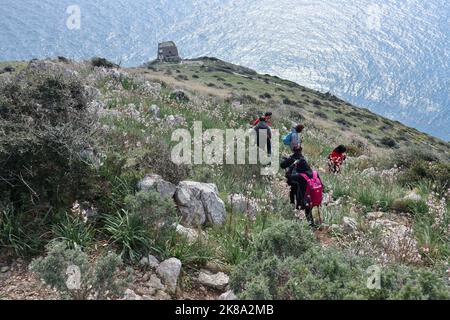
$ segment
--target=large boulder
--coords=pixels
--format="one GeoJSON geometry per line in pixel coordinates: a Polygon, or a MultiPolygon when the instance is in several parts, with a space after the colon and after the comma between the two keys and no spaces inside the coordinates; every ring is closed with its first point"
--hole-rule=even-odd
{"type": "Polygon", "coordinates": [[[198,278],[198,282],[201,284],[215,289],[222,290],[226,288],[229,282],[229,278],[225,273],[221,272],[219,272],[215,274],[211,273],[206,270],[201,270],[198,278]]]}
{"type": "Polygon", "coordinates": [[[181,181],[178,186],[175,193],[175,199],[182,217],[182,224],[196,226],[204,224],[206,222],[215,225],[221,225],[225,222],[226,216],[226,211],[224,202],[219,198],[218,191],[216,184],[203,183],[191,181],[181,181]]]}
{"type": "Polygon", "coordinates": [[[149,174],[144,177],[138,184],[138,189],[142,191],[149,192],[147,191],[153,190],[157,191],[162,197],[172,198],[174,195],[176,190],[176,186],[169,182],[162,179],[162,177],[156,174],[149,174]]]}
{"type": "Polygon", "coordinates": [[[176,258],[170,258],[160,263],[160,264],[156,270],[158,274],[163,280],[165,285],[170,293],[175,293],[177,286],[178,279],[181,270],[182,264],[180,260],[176,258]]]}

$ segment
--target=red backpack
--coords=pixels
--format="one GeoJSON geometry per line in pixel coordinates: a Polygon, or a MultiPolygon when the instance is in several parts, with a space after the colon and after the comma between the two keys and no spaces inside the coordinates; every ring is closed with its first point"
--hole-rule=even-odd
{"type": "Polygon", "coordinates": [[[305,198],[306,202],[310,208],[318,207],[322,204],[323,196],[323,186],[321,181],[318,175],[317,171],[313,171],[313,178],[310,179],[306,174],[302,173],[300,174],[306,181],[307,182],[306,187],[305,198]]]}

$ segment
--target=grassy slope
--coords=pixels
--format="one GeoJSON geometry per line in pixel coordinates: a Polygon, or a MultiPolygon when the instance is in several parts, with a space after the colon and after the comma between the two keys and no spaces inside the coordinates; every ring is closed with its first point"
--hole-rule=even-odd
{"type": "Polygon", "coordinates": [[[150,78],[164,82],[170,85],[185,89],[209,96],[213,96],[235,100],[245,95],[256,98],[255,103],[265,110],[271,110],[275,113],[285,114],[289,112],[293,121],[313,122],[320,128],[325,129],[330,136],[342,137],[343,142],[350,143],[353,138],[373,146],[373,150],[385,149],[380,140],[386,137],[392,138],[397,142],[398,146],[410,148],[421,147],[432,150],[446,158],[450,159],[450,144],[406,126],[397,121],[393,121],[373,113],[366,109],[356,107],[333,96],[309,89],[290,81],[281,79],[274,76],[258,74],[252,70],[231,64],[212,58],[201,58],[187,61],[183,64],[152,64],[149,69],[135,69],[134,72],[143,72],[150,78]],[[288,106],[283,102],[287,97],[294,105],[288,106]]]}
{"type": "MultiPolygon", "coordinates": [[[[199,59],[183,64],[167,64],[153,65],[149,68],[132,68],[123,70],[133,76],[129,79],[118,81],[108,77],[92,84],[100,89],[102,102],[110,109],[127,110],[132,103],[140,116],[104,117],[101,122],[111,127],[103,146],[105,155],[112,158],[117,157],[124,163],[120,176],[106,164],[101,173],[109,181],[130,176],[141,178],[144,174],[156,171],[155,165],[146,161],[145,153],[159,153],[146,142],[150,136],[169,142],[173,127],[168,127],[163,121],[155,122],[148,109],[153,103],[161,107],[161,118],[170,115],[181,115],[187,122],[178,127],[190,126],[194,120],[202,120],[205,128],[243,127],[258,114],[269,109],[274,112],[274,124],[278,129],[290,125],[289,120],[306,123],[304,152],[312,166],[319,169],[329,193],[333,195],[334,200],[342,200],[341,205],[327,207],[322,210],[326,224],[341,223],[344,216],[354,216],[368,237],[372,237],[365,218],[367,212],[379,210],[396,219],[396,214],[393,210],[394,201],[403,197],[411,190],[395,181],[384,180],[380,176],[368,177],[361,175],[362,170],[378,163],[349,163],[340,177],[328,175],[323,169],[327,153],[338,143],[356,145],[355,140],[367,144],[369,148],[360,150],[365,155],[377,154],[383,156],[392,151],[378,143],[385,136],[395,138],[401,148],[430,147],[443,158],[449,159],[449,144],[345,102],[273,76],[257,74],[251,70],[212,59],[199,59]],[[162,82],[166,84],[159,96],[153,97],[143,94],[139,85],[134,86],[134,76],[162,82]],[[175,87],[190,92],[191,102],[179,103],[168,97],[175,87]],[[237,100],[245,101],[242,108],[234,109],[229,102],[237,100]],[[345,126],[335,121],[343,117],[349,124],[345,126]],[[285,105],[286,99],[293,101],[295,105],[285,105]]],[[[231,208],[226,198],[232,193],[242,193],[256,200],[260,209],[255,222],[243,215],[232,215],[224,228],[206,228],[210,238],[204,243],[189,246],[182,242],[171,243],[161,248],[160,259],[175,256],[183,260],[183,265],[196,267],[201,262],[214,260],[224,264],[227,272],[248,256],[252,244],[261,231],[287,216],[293,219],[291,210],[287,209],[286,187],[282,171],[277,177],[270,178],[260,177],[258,168],[243,166],[226,166],[212,167],[203,165],[196,167],[189,179],[216,183],[229,212],[231,208]]],[[[420,208],[412,208],[421,214],[416,214],[411,222],[419,247],[427,247],[431,252],[423,258],[429,264],[439,261],[448,260],[448,243],[433,228],[432,216],[420,208]]],[[[419,205],[423,206],[433,187],[425,183],[415,186],[421,197],[419,205]]],[[[0,66],[13,65],[19,71],[26,63],[4,63],[0,66]]],[[[323,241],[339,242],[341,237],[331,238],[325,235],[323,241]]],[[[191,281],[189,271],[186,276],[186,282],[191,281]]],[[[95,71],[82,69],[87,75],[95,71]]],[[[446,203],[446,216],[450,204],[446,203]]],[[[131,191],[135,185],[129,185],[131,191]]]]}

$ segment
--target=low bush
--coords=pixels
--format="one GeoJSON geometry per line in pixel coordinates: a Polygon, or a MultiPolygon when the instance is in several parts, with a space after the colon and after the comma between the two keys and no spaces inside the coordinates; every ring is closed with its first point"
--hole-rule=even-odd
{"type": "Polygon", "coordinates": [[[111,243],[119,248],[121,257],[126,260],[134,262],[138,261],[145,254],[149,252],[152,242],[151,234],[147,228],[143,217],[124,210],[122,210],[112,215],[105,215],[103,219],[104,223],[104,231],[110,238],[111,243]]]}
{"type": "Polygon", "coordinates": [[[79,248],[86,248],[92,243],[94,236],[95,231],[94,227],[90,223],[83,221],[81,217],[65,214],[61,220],[61,221],[55,224],[52,229],[54,238],[52,241],[56,241],[63,242],[67,245],[67,247],[72,249],[79,248]]]}
{"type": "Polygon", "coordinates": [[[97,57],[95,57],[91,59],[91,62],[92,66],[97,67],[114,68],[118,67],[118,65],[112,62],[107,60],[108,59],[97,57]]]}
{"type": "Polygon", "coordinates": [[[257,249],[246,259],[236,267],[231,276],[230,283],[231,287],[241,299],[269,299],[290,300],[327,299],[331,300],[352,299],[448,299],[450,295],[450,289],[445,278],[445,270],[437,272],[426,268],[408,267],[400,265],[391,265],[380,269],[380,289],[369,289],[368,283],[374,283],[368,268],[375,263],[368,258],[359,257],[349,251],[342,251],[333,247],[323,248],[310,237],[311,231],[295,225],[300,222],[285,222],[284,227],[287,231],[296,229],[300,231],[297,235],[303,245],[296,246],[288,236],[285,242],[277,236],[271,237],[271,233],[278,233],[278,224],[270,228],[261,236],[262,243],[255,242],[258,247],[266,246],[269,254],[260,254],[257,249]],[[274,254],[273,249],[282,253],[274,254]]]}
{"type": "Polygon", "coordinates": [[[65,243],[56,242],[49,245],[47,255],[33,260],[30,266],[30,270],[35,273],[48,285],[57,290],[61,298],[78,300],[95,299],[117,298],[122,296],[125,286],[131,281],[129,276],[123,276],[119,274],[119,269],[122,263],[121,259],[115,253],[108,253],[97,258],[95,264],[91,263],[87,254],[79,249],[69,249],[65,243]]]}
{"type": "Polygon", "coordinates": [[[380,143],[384,146],[391,148],[393,148],[397,147],[397,143],[393,138],[389,137],[383,137],[380,141],[380,143]]]}
{"type": "Polygon", "coordinates": [[[391,209],[397,212],[402,213],[412,213],[410,214],[426,213],[428,210],[427,204],[423,200],[417,201],[409,199],[397,199],[391,204],[391,209]]]}
{"type": "Polygon", "coordinates": [[[0,87],[0,176],[5,183],[0,183],[0,193],[18,209],[25,209],[29,205],[42,205],[43,211],[50,206],[56,207],[67,204],[72,200],[83,194],[89,194],[90,177],[92,176],[92,166],[83,156],[87,150],[95,147],[96,118],[88,111],[88,103],[83,85],[78,78],[54,71],[50,72],[27,70],[23,77],[17,77],[13,82],[0,87]]]}

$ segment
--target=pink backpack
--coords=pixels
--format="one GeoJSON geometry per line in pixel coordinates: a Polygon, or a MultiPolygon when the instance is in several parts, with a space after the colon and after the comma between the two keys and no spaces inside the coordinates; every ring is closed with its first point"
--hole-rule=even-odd
{"type": "Polygon", "coordinates": [[[313,171],[313,177],[311,180],[306,174],[302,173],[300,174],[306,181],[307,182],[305,195],[306,201],[309,205],[310,208],[313,208],[322,204],[323,194],[323,186],[321,181],[318,175],[317,171],[313,171]]]}

